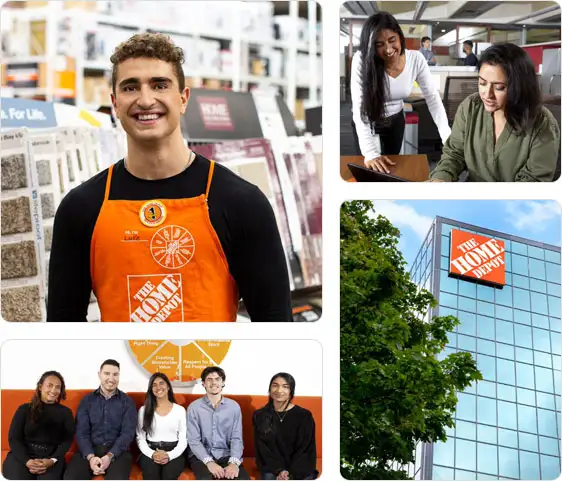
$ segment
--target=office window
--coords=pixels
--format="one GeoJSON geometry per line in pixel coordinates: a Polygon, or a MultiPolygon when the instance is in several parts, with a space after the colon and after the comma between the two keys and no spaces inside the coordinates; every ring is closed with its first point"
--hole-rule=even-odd
{"type": "Polygon", "coordinates": [[[526,311],[523,311],[515,309],[514,312],[514,321],[518,323],[529,325],[531,325],[531,316],[530,312],[526,311]]]}
{"type": "Polygon", "coordinates": [[[459,285],[458,289],[459,295],[464,296],[470,298],[476,298],[476,287],[477,285],[475,283],[461,280],[459,280],[459,285]]]}
{"type": "Polygon", "coordinates": [[[541,408],[553,410],[555,410],[555,399],[553,394],[549,394],[540,392],[536,392],[537,406],[541,408]]]}
{"type": "Polygon", "coordinates": [[[440,291],[439,296],[439,304],[450,308],[457,308],[457,296],[452,294],[447,293],[440,291]]]}
{"type": "Polygon", "coordinates": [[[512,258],[512,273],[517,274],[524,276],[529,276],[528,263],[528,257],[518,255],[513,253],[512,258]]]}
{"type": "Polygon", "coordinates": [[[497,444],[497,428],[479,424],[477,426],[477,440],[480,442],[485,442],[493,444],[497,444]]]}
{"type": "Polygon", "coordinates": [[[454,469],[446,467],[438,466],[434,465],[432,471],[432,480],[444,480],[449,481],[454,480],[454,469]]]}
{"type": "Polygon", "coordinates": [[[492,303],[494,303],[494,294],[495,288],[484,285],[477,285],[477,299],[479,300],[486,301],[492,303]]]}
{"type": "MultiPolygon", "coordinates": [[[[550,332],[550,335],[552,346],[551,352],[555,354],[559,355],[561,351],[561,336],[560,332],[550,332]]],[[[537,330],[543,332],[545,330],[537,330]]],[[[541,334],[542,337],[542,332],[541,334]]]]}
{"type": "Polygon", "coordinates": [[[509,430],[498,428],[498,444],[509,447],[516,448],[518,447],[518,435],[516,431],[509,430]]]}
{"type": "Polygon", "coordinates": [[[545,260],[549,262],[558,264],[559,266],[561,263],[561,256],[560,252],[553,251],[546,249],[545,250],[545,260]]]}
{"type": "Polygon", "coordinates": [[[514,348],[512,345],[508,345],[500,343],[497,343],[496,346],[497,356],[503,358],[514,360],[514,348]]]}
{"type": "Polygon", "coordinates": [[[527,256],[527,245],[513,241],[512,240],[511,247],[511,252],[526,256],[527,256]]]}
{"type": "Polygon", "coordinates": [[[449,258],[445,256],[441,256],[440,263],[440,267],[442,270],[446,270],[448,273],[449,267],[449,258]]]}
{"type": "Polygon", "coordinates": [[[531,305],[532,311],[541,314],[548,315],[549,313],[548,308],[547,295],[540,293],[532,292],[530,293],[531,299],[531,305]]]}
{"type": "Polygon", "coordinates": [[[560,284],[561,282],[561,275],[560,271],[561,271],[560,265],[550,263],[546,262],[548,263],[545,263],[546,273],[546,281],[560,284]]]}
{"type": "Polygon", "coordinates": [[[543,260],[545,255],[544,249],[529,245],[528,248],[528,255],[529,257],[538,259],[543,260]]]}
{"type": "Polygon", "coordinates": [[[469,481],[473,480],[477,480],[476,477],[476,473],[474,472],[461,470],[457,469],[456,471],[455,469],[455,480],[469,481]]]}
{"type": "MultiPolygon", "coordinates": [[[[520,432],[519,435],[519,448],[523,450],[533,451],[534,452],[538,452],[538,436],[536,435],[528,434],[520,432]]],[[[537,461],[537,467],[538,465],[538,459],[537,461]]]]}
{"type": "MultiPolygon", "coordinates": [[[[512,288],[506,285],[501,289],[496,289],[495,295],[496,301],[496,305],[502,305],[506,306],[511,307],[513,303],[512,294],[512,288]]],[[[550,294],[555,294],[554,292],[550,294]]]]}
{"type": "Polygon", "coordinates": [[[455,464],[456,468],[472,471],[476,469],[476,443],[472,441],[469,441],[457,439],[456,441],[455,454],[455,464]]]}
{"type": "Polygon", "coordinates": [[[491,475],[479,473],[477,473],[477,480],[488,480],[486,481],[493,480],[498,480],[498,476],[491,475]]]}
{"type": "Polygon", "coordinates": [[[503,447],[499,447],[499,475],[512,478],[519,478],[519,468],[518,451],[516,450],[503,447]]]}
{"type": "Polygon", "coordinates": [[[552,480],[558,478],[560,474],[560,459],[546,455],[540,455],[541,469],[541,478],[547,480],[552,480]]]}
{"type": "MultiPolygon", "coordinates": [[[[509,401],[516,402],[516,391],[515,387],[501,384],[497,383],[497,398],[500,400],[504,400],[509,401]]],[[[499,376],[499,369],[498,371],[498,378],[499,376]]]]}
{"type": "Polygon", "coordinates": [[[534,351],[534,361],[535,365],[537,365],[541,367],[552,368],[552,356],[549,354],[537,351],[534,351]]]}
{"type": "Polygon", "coordinates": [[[535,398],[535,391],[522,388],[517,388],[517,401],[519,404],[523,404],[533,406],[535,406],[536,403],[535,398]]]}
{"type": "MultiPolygon", "coordinates": [[[[560,371],[562,367],[561,360],[561,356],[559,355],[554,354],[552,355],[553,363],[553,369],[556,370],[560,371]]],[[[559,346],[558,349],[555,345],[555,351],[558,352],[559,350],[559,346]]],[[[560,374],[556,375],[559,376],[559,375],[560,374]]]]}
{"type": "Polygon", "coordinates": [[[542,293],[546,293],[547,291],[546,283],[547,282],[532,278],[530,280],[530,290],[542,293]]]}
{"type": "Polygon", "coordinates": [[[470,336],[466,336],[461,334],[458,334],[457,345],[458,348],[464,351],[467,351],[476,352],[476,338],[470,336]]]}
{"type": "Polygon", "coordinates": [[[501,427],[510,429],[517,430],[517,417],[516,406],[515,404],[498,400],[497,404],[498,408],[498,426],[501,427]]]}
{"type": "Polygon", "coordinates": [[[532,340],[532,332],[530,327],[523,325],[518,324],[514,324],[515,340],[515,345],[523,347],[531,348],[533,347],[532,340]]]}
{"type": "Polygon", "coordinates": [[[491,474],[498,474],[498,467],[497,462],[498,456],[497,451],[498,447],[494,445],[490,445],[481,443],[478,443],[477,446],[478,457],[478,461],[477,468],[479,472],[485,472],[491,474]]]}
{"type": "Polygon", "coordinates": [[[496,340],[503,343],[512,344],[514,343],[513,332],[513,323],[505,321],[500,320],[496,320],[496,340]]]}
{"type": "Polygon", "coordinates": [[[438,442],[433,445],[433,460],[434,464],[449,466],[452,466],[454,461],[454,452],[455,438],[450,438],[445,442],[438,442]]]}
{"type": "Polygon", "coordinates": [[[496,381],[495,364],[495,359],[496,358],[481,354],[477,354],[477,361],[478,369],[482,372],[483,379],[492,381],[496,381]]]}
{"type": "Polygon", "coordinates": [[[449,308],[447,307],[439,307],[439,316],[444,316],[442,317],[448,316],[452,316],[457,317],[458,315],[458,313],[456,309],[449,308]]]}
{"type": "Polygon", "coordinates": [[[493,318],[484,316],[479,314],[477,317],[477,336],[481,338],[486,338],[491,340],[495,340],[495,327],[493,318]]]}
{"type": "Polygon", "coordinates": [[[549,324],[548,317],[546,316],[535,313],[533,313],[532,316],[532,323],[534,327],[544,328],[545,329],[549,329],[549,324]]]}
{"type": "Polygon", "coordinates": [[[478,422],[481,423],[491,425],[497,425],[496,408],[496,400],[489,398],[481,397],[477,397],[477,412],[478,422]]]}
{"type": "Polygon", "coordinates": [[[548,314],[551,316],[559,318],[561,317],[561,302],[560,298],[552,296],[548,296],[548,314]]]}
{"type": "Polygon", "coordinates": [[[518,420],[518,424],[519,430],[532,433],[537,433],[537,421],[536,408],[523,405],[517,404],[518,420]]]}
{"type": "Polygon", "coordinates": [[[499,318],[504,320],[513,321],[513,312],[512,308],[507,307],[499,305],[496,305],[495,309],[496,311],[496,318],[499,318]]]}
{"type": "Polygon", "coordinates": [[[514,307],[519,309],[524,310],[530,311],[530,292],[526,290],[518,288],[513,288],[514,303],[514,307]]]}
{"type": "Polygon", "coordinates": [[[454,332],[446,332],[447,338],[448,340],[447,345],[456,347],[457,345],[457,334],[454,332]]]}
{"type": "Polygon", "coordinates": [[[505,255],[504,262],[505,260],[505,269],[510,272],[512,271],[511,264],[511,253],[506,252],[505,255]]]}
{"type": "Polygon", "coordinates": [[[540,451],[541,453],[555,456],[559,456],[559,449],[558,440],[553,438],[546,437],[540,436],[539,439],[540,451]]]}
{"type": "Polygon", "coordinates": [[[440,290],[443,291],[456,294],[458,293],[458,283],[457,279],[448,276],[448,272],[444,270],[441,270],[440,275],[440,290]]]}
{"type": "Polygon", "coordinates": [[[541,409],[537,409],[538,415],[538,431],[539,435],[543,435],[552,437],[557,438],[557,429],[556,412],[548,410],[541,409]]]}
{"type": "Polygon", "coordinates": [[[542,280],[546,280],[545,265],[544,261],[536,260],[538,259],[529,258],[529,272],[531,278],[536,278],[542,280]]]}
{"type": "Polygon", "coordinates": [[[552,370],[536,366],[535,369],[536,389],[544,392],[548,392],[552,393],[554,392],[553,379],[553,374],[552,370]]]}
{"type": "MultiPolygon", "coordinates": [[[[494,305],[491,303],[486,302],[482,301],[478,301],[477,304],[478,314],[483,314],[487,316],[494,316],[494,305]]],[[[460,308],[460,303],[459,306],[460,308]]]]}
{"type": "Polygon", "coordinates": [[[534,376],[533,367],[534,366],[516,362],[516,374],[517,386],[525,388],[534,389],[534,376]]]}
{"type": "Polygon", "coordinates": [[[456,418],[468,421],[476,421],[476,396],[464,393],[458,393],[457,395],[458,401],[456,411],[456,418]]]}
{"type": "Polygon", "coordinates": [[[515,287],[529,290],[529,278],[526,276],[522,276],[517,274],[513,274],[512,277],[512,286],[515,287]]]}
{"type": "Polygon", "coordinates": [[[456,437],[463,438],[473,440],[476,438],[476,424],[470,422],[460,421],[460,420],[456,422],[456,437]]]}
{"type": "Polygon", "coordinates": [[[481,353],[493,356],[495,355],[495,343],[491,341],[482,339],[477,339],[477,349],[478,353],[481,353]]]}
{"type": "Polygon", "coordinates": [[[560,298],[561,296],[561,286],[560,284],[552,283],[548,282],[550,283],[547,283],[547,293],[550,295],[555,296],[560,298]]]}
{"type": "Polygon", "coordinates": [[[476,336],[476,314],[463,311],[458,311],[458,317],[461,323],[458,326],[458,332],[461,333],[476,336]]]}
{"type": "Polygon", "coordinates": [[[458,229],[460,228],[444,223],[440,226],[442,226],[442,236],[444,236],[449,237],[452,229],[458,229]]]}
{"type": "Polygon", "coordinates": [[[498,358],[496,359],[497,365],[497,381],[501,383],[515,385],[515,365],[513,361],[506,360],[498,358]]]}
{"type": "MultiPolygon", "coordinates": [[[[547,352],[551,352],[550,341],[550,333],[549,331],[536,328],[533,328],[533,341],[534,349],[547,352]]],[[[553,337],[556,334],[552,333],[553,337]]]]}
{"type": "Polygon", "coordinates": [[[475,312],[476,310],[476,301],[477,300],[460,296],[458,298],[458,308],[465,311],[470,312],[475,312]]]}
{"type": "Polygon", "coordinates": [[[451,347],[446,347],[437,355],[437,359],[440,361],[444,360],[448,355],[452,353],[456,353],[456,349],[451,347]]]}
{"type": "Polygon", "coordinates": [[[528,363],[532,364],[533,362],[533,351],[529,349],[518,347],[516,347],[515,352],[515,357],[516,361],[528,363]]]}
{"type": "Polygon", "coordinates": [[[540,479],[540,475],[539,456],[537,453],[533,453],[521,451],[520,454],[520,465],[521,469],[520,476],[522,480],[536,480],[540,479]]]}

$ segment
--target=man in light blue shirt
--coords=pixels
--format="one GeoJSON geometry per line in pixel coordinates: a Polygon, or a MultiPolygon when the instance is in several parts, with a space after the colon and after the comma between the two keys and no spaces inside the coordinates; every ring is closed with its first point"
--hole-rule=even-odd
{"type": "Polygon", "coordinates": [[[234,480],[251,480],[242,464],[243,447],[242,432],[242,419],[241,410],[237,402],[227,398],[222,395],[226,377],[225,372],[219,367],[207,367],[202,371],[201,380],[206,392],[205,396],[193,402],[188,406],[187,415],[188,460],[197,480],[229,479],[234,480]]]}
{"type": "Polygon", "coordinates": [[[428,65],[432,66],[436,65],[436,60],[434,55],[432,51],[431,50],[430,45],[431,41],[429,37],[426,36],[421,39],[421,43],[422,47],[419,50],[425,58],[428,64],[428,65]]]}

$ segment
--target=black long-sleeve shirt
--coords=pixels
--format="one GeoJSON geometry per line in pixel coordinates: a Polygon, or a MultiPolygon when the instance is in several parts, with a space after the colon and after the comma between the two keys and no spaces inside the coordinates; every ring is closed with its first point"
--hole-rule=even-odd
{"type": "MultiPolygon", "coordinates": [[[[286,261],[272,206],[259,188],[247,182],[220,164],[216,164],[208,200],[211,223],[217,234],[227,259],[228,265],[252,321],[292,321],[290,286],[286,261]]],[[[90,251],[92,235],[103,201],[108,174],[108,170],[104,170],[68,193],[63,199],[56,213],[50,258],[47,321],[58,322],[85,321],[92,287],[90,268],[90,251]]],[[[183,172],[167,179],[151,181],[137,178],[127,171],[122,160],[114,166],[109,199],[116,200],[178,199],[195,197],[205,193],[210,163],[205,157],[197,155],[191,166],[183,172]]]]}
{"type": "Polygon", "coordinates": [[[310,411],[295,404],[294,407],[282,415],[283,421],[266,406],[254,412],[253,419],[256,463],[261,473],[268,472],[277,475],[284,470],[288,471],[292,479],[301,479],[310,475],[316,471],[316,454],[315,427],[314,419],[310,411]],[[264,423],[264,419],[272,415],[273,433],[266,435],[259,428],[264,423]]]}
{"type": "Polygon", "coordinates": [[[42,402],[42,406],[39,418],[35,423],[31,418],[31,404],[27,403],[19,406],[13,417],[9,430],[8,438],[11,451],[17,461],[24,464],[31,458],[28,448],[28,444],[42,444],[53,446],[55,450],[47,457],[62,459],[71,446],[75,431],[74,418],[72,412],[68,407],[58,404],[46,404],[42,402]]]}

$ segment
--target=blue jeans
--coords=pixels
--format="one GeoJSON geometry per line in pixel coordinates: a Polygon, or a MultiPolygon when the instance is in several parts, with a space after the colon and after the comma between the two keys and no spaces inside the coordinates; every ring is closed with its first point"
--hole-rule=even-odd
{"type": "MultiPolygon", "coordinates": [[[[265,473],[261,473],[261,480],[277,480],[277,478],[273,473],[263,472],[265,473]]],[[[316,473],[313,473],[301,480],[315,480],[316,478],[316,473]]]]}

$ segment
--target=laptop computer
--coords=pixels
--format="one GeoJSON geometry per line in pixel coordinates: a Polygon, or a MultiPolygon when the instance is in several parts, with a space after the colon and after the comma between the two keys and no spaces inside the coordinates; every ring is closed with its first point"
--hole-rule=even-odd
{"type": "Polygon", "coordinates": [[[357,182],[408,182],[406,179],[386,173],[375,171],[363,166],[351,163],[348,163],[347,165],[350,171],[357,182]]]}

